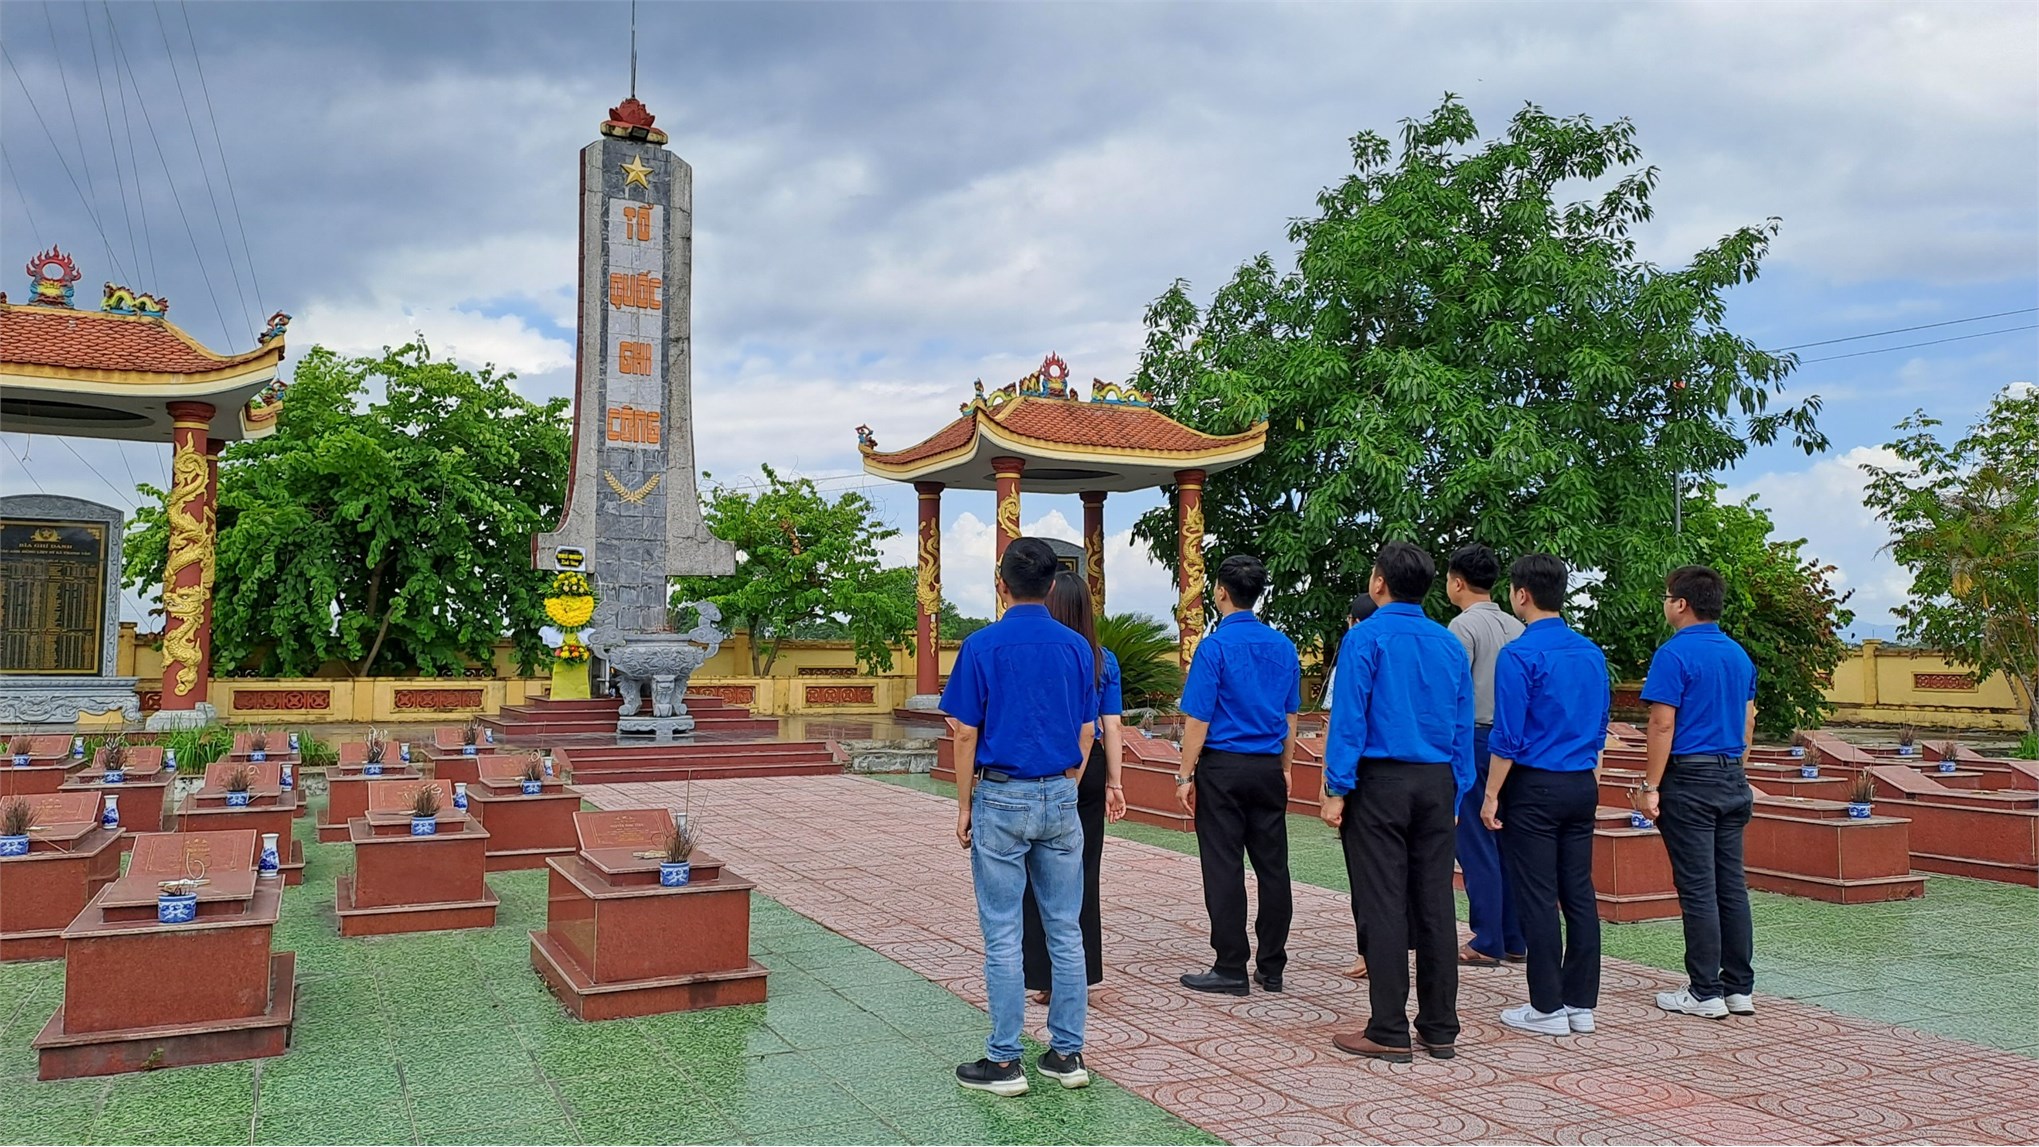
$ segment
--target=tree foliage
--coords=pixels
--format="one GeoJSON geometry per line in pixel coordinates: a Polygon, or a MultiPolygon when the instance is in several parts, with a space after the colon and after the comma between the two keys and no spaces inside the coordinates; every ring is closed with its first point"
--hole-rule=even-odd
{"type": "MultiPolygon", "coordinates": [[[[358,673],[453,675],[472,662],[487,663],[500,636],[509,634],[526,671],[548,656],[541,638],[543,581],[530,568],[529,535],[556,522],[564,491],[570,434],[563,398],[537,405],[515,393],[512,375],[486,367],[476,373],[432,357],[423,339],[375,356],[348,359],[316,346],[297,364],[278,430],[268,438],[229,445],[221,454],[213,651],[221,670],[248,664],[270,675],[304,676],[337,659],[358,673]]],[[[169,530],[158,490],[142,487],[147,495],[126,539],[125,581],[159,592],[169,530]]]]}
{"type": "Polygon", "coordinates": [[[877,544],[898,534],[877,517],[869,500],[852,490],[831,501],[807,478],[786,478],[765,465],[763,488],[750,489],[722,484],[709,490],[703,516],[712,533],[737,547],[739,561],[733,576],[679,579],[675,600],[711,600],[731,625],[749,632],[752,640],[752,673],[769,674],[783,640],[835,626],[855,645],[858,662],[876,672],[892,668],[892,645],[912,635],[916,619],[911,570],[881,567],[877,544]]]}
{"type": "MultiPolygon", "coordinates": [[[[1281,272],[1267,254],[1244,264],[1202,309],[1179,280],[1150,306],[1138,384],[1156,391],[1166,412],[1201,430],[1230,433],[1267,421],[1267,451],[1255,461],[1209,477],[1203,507],[1213,559],[1234,551],[1260,555],[1275,579],[1263,614],[1308,647],[1333,648],[1381,543],[1409,539],[1441,555],[1476,539],[1507,555],[1542,549],[1601,575],[1583,604],[1588,630],[1603,641],[1622,633],[1660,633],[1660,578],[1694,548],[1672,529],[1680,474],[1707,474],[1742,457],[1750,445],[1788,437],[1810,453],[1826,446],[1814,422],[1820,400],[1771,405],[1794,359],[1767,353],[1723,326],[1724,291],[1755,278],[1778,222],[1739,227],[1673,270],[1640,259],[1630,229],[1650,219],[1657,171],[1641,162],[1632,124],[1555,118],[1532,106],[1515,114],[1502,138],[1475,146],[1476,124],[1458,99],[1449,96],[1430,116],[1404,124],[1399,155],[1384,136],[1364,131],[1351,140],[1355,173],[1319,194],[1317,216],[1293,222],[1294,268],[1281,272]],[[1605,187],[1594,199],[1565,202],[1587,180],[1605,187]]],[[[1137,529],[1163,563],[1175,563],[1175,520],[1165,509],[1144,516],[1137,529]]],[[[1446,613],[1440,580],[1430,609],[1446,613]]]]}
{"type": "Polygon", "coordinates": [[[1957,440],[1944,444],[1933,431],[1942,424],[1919,410],[1896,426],[1903,436],[1886,446],[1902,459],[1899,467],[1864,466],[1869,478],[1865,501],[1891,529],[1887,551],[1913,575],[1909,600],[1896,609],[1904,638],[1933,646],[1980,675],[2005,674],[2025,708],[2029,731],[2039,735],[2039,584],[2039,391],[2027,385],[2000,391],[1982,418],[1957,440]]]}
{"type": "Polygon", "coordinates": [[[1120,664],[1123,702],[1128,707],[1150,707],[1171,705],[1179,698],[1183,683],[1177,638],[1165,623],[1145,614],[1108,614],[1097,623],[1097,634],[1100,645],[1114,654],[1120,664]]]}

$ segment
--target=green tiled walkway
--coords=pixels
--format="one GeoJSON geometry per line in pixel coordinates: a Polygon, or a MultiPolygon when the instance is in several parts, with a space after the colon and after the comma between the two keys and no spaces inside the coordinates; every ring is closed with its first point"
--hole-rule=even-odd
{"type": "MultiPolygon", "coordinates": [[[[544,926],[546,883],[543,872],[493,874],[502,907],[493,930],[356,940],[338,938],[332,911],[334,875],[348,862],[346,846],[318,846],[308,820],[298,823],[307,854],[307,884],[287,891],[276,947],[298,952],[298,1016],[292,1052],[279,1059],[78,1081],[36,1082],[29,1042],[61,999],[62,962],[0,965],[0,1143],[1209,1143],[1215,1140],[1141,1098],[1101,1080],[1082,1092],[1039,1086],[1021,1102],[962,1092],[952,1081],[954,1064],[981,1055],[987,1017],[942,987],[761,897],[753,897],[753,951],[772,971],[766,1005],[593,1024],[574,1022],[557,1007],[529,966],[527,931],[544,926]]],[[[140,975],[199,975],[204,969],[161,968],[140,975]]]]}
{"type": "MultiPolygon", "coordinates": [[[[1758,992],[1805,1000],[1845,1014],[1912,1027],[2039,1058],[2039,944],[2039,890],[1951,876],[1928,876],[1924,900],[1845,906],[1762,892],[1751,893],[1757,941],[1758,992]]],[[[1290,816],[1291,870],[1295,880],[1341,891],[1350,888],[1341,851],[1334,833],[1313,817],[1290,816]]],[[[1683,943],[1678,920],[1604,926],[1603,949],[1611,957],[1674,971],[1683,968],[1683,943]]],[[[1186,853],[1195,852],[1194,835],[1123,821],[1109,828],[1113,834],[1186,853]]],[[[874,778],[951,796],[955,786],[920,775],[881,775],[874,778]]],[[[1459,896],[1459,917],[1464,920],[1464,898],[1459,896]]]]}

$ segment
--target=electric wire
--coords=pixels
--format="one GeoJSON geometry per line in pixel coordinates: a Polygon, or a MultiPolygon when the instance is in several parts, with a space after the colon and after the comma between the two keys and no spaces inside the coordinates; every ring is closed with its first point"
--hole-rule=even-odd
{"type": "Polygon", "coordinates": [[[38,249],[43,246],[43,233],[35,222],[29,200],[15,170],[15,165],[7,156],[4,143],[0,143],[0,165],[5,167],[7,174],[15,189],[38,249]]]}
{"type": "Polygon", "coordinates": [[[205,103],[229,194],[230,206],[234,214],[248,268],[258,318],[263,305],[263,300],[256,263],[248,240],[243,216],[238,206],[237,195],[222,137],[217,122],[188,13],[188,7],[183,0],[179,0],[188,38],[191,42],[194,66],[205,103]]]}
{"type": "Polygon", "coordinates": [[[129,154],[129,169],[136,186],[136,200],[142,223],[142,242],[149,259],[149,273],[152,284],[158,281],[158,270],[154,255],[154,234],[148,223],[144,185],[141,180],[138,158],[134,145],[132,126],[133,118],[128,109],[127,96],[129,83],[134,85],[137,99],[141,99],[140,89],[129,71],[124,68],[122,54],[116,53],[117,39],[109,0],[102,0],[103,15],[107,23],[109,42],[109,65],[114,73],[116,88],[123,107],[122,126],[129,154]]]}
{"type": "MultiPolygon", "coordinates": [[[[28,467],[26,453],[17,456],[11,446],[7,446],[8,455],[10,459],[16,463],[35,486],[38,492],[47,493],[34,471],[28,467]]],[[[32,443],[32,435],[24,435],[32,443]]],[[[5,444],[1,441],[0,446],[5,444]]]]}
{"type": "Polygon", "coordinates": [[[14,77],[39,125],[43,128],[46,137],[61,166],[85,208],[88,217],[98,232],[107,255],[117,272],[122,274],[119,261],[91,202],[76,177],[27,86],[19,68],[7,51],[4,43],[0,43],[0,58],[14,77]]]}
{"type": "Polygon", "coordinates": [[[1894,346],[1805,360],[1801,360],[1800,366],[1812,363],[1834,361],[1960,341],[2019,331],[2039,329],[2039,323],[2025,325],[1894,346]]]}
{"type": "Polygon", "coordinates": [[[186,95],[163,17],[161,3],[152,5],[165,51],[166,58],[186,121],[194,151],[215,217],[216,226],[244,319],[249,323],[251,337],[260,332],[254,324],[254,318],[224,226],[224,221],[210,175],[210,165],[203,153],[190,104],[186,95]]]}
{"type": "Polygon", "coordinates": [[[43,9],[47,31],[52,49],[52,64],[58,72],[72,128],[72,139],[78,144],[81,164],[86,176],[86,184],[90,192],[93,205],[96,209],[100,202],[90,159],[90,150],[84,147],[84,136],[80,127],[71,90],[68,83],[68,70],[64,65],[62,53],[54,29],[54,18],[47,4],[43,9]]]}
{"type": "Polygon", "coordinates": [[[2039,307],[2028,307],[1938,322],[1797,344],[1773,349],[1766,353],[1780,353],[1786,351],[1815,347],[1962,324],[1996,318],[2039,311],[2039,307]]]}
{"type": "MultiPolygon", "coordinates": [[[[81,10],[84,20],[102,106],[102,114],[108,153],[115,169],[115,177],[131,259],[139,274],[142,264],[136,239],[133,216],[129,208],[126,177],[121,168],[120,149],[116,145],[105,81],[105,69],[97,49],[97,39],[89,6],[81,3],[81,10]]],[[[149,272],[154,273],[152,263],[149,272]]]]}

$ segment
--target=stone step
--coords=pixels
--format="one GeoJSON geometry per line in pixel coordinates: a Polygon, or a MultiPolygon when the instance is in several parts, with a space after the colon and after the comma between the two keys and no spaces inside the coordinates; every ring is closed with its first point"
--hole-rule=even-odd
{"type": "Polygon", "coordinates": [[[640,783],[668,781],[734,779],[760,777],[836,775],[842,770],[833,760],[813,761],[749,761],[731,760],[722,762],[693,762],[660,764],[648,761],[638,764],[586,773],[576,777],[576,785],[583,786],[617,783],[640,783]]]}

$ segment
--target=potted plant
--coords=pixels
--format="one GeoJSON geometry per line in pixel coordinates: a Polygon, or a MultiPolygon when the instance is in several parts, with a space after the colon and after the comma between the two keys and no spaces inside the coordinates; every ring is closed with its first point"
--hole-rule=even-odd
{"type": "Polygon", "coordinates": [[[537,795],[542,792],[545,770],[539,758],[534,756],[526,758],[520,771],[520,788],[523,795],[537,795]]]}
{"type": "Polygon", "coordinates": [[[189,923],[196,919],[196,892],[201,880],[187,878],[159,882],[158,922],[165,924],[189,923]]]}
{"type": "Polygon", "coordinates": [[[17,734],[9,739],[8,748],[14,767],[28,767],[31,762],[32,739],[25,735],[17,734]]]}
{"type": "Polygon", "coordinates": [[[691,880],[691,856],[698,843],[698,829],[689,818],[681,816],[666,835],[662,852],[659,876],[661,887],[685,887],[691,880]]]}
{"type": "Polygon", "coordinates": [[[29,850],[29,831],[33,817],[32,811],[27,801],[17,797],[0,804],[0,857],[25,856],[29,850]]]}
{"type": "Polygon", "coordinates": [[[1802,745],[1794,744],[1793,753],[1799,762],[1799,776],[1803,779],[1817,779],[1819,775],[1819,766],[1817,758],[1806,754],[1802,745]]]}
{"type": "Polygon", "coordinates": [[[269,737],[267,731],[262,729],[258,729],[251,733],[249,741],[249,756],[251,761],[258,762],[266,762],[269,737]]]}
{"type": "Polygon", "coordinates": [[[228,807],[248,807],[251,801],[251,790],[256,774],[250,765],[237,765],[229,771],[224,781],[228,807]]]}
{"type": "Polygon", "coordinates": [[[1856,774],[1849,787],[1848,816],[1854,819],[1864,819],[1872,815],[1875,792],[1875,781],[1871,774],[1864,770],[1856,774]]]}
{"type": "Polygon", "coordinates": [[[124,783],[126,767],[129,761],[129,750],[124,738],[117,736],[106,745],[104,758],[103,775],[104,782],[109,784],[124,783]]]}
{"type": "Polygon", "coordinates": [[[1795,730],[1789,741],[1789,755],[1795,759],[1801,759],[1807,756],[1807,748],[1809,739],[1803,730],[1795,730]]]}
{"type": "Polygon", "coordinates": [[[437,786],[429,784],[418,787],[412,802],[410,832],[412,836],[436,835],[437,831],[437,817],[441,808],[440,793],[437,786]]]}
{"type": "Polygon", "coordinates": [[[470,717],[462,729],[462,755],[467,756],[476,756],[478,751],[477,746],[481,736],[481,723],[477,717],[470,717]]]}
{"type": "Polygon", "coordinates": [[[386,734],[380,730],[371,728],[366,736],[363,773],[368,776],[380,776],[383,772],[383,764],[388,748],[386,734]]]}
{"type": "Polygon", "coordinates": [[[1916,755],[1916,745],[1917,731],[1915,727],[1907,725],[1900,728],[1897,735],[1898,745],[1898,755],[1902,757],[1910,757],[1916,755]]]}

